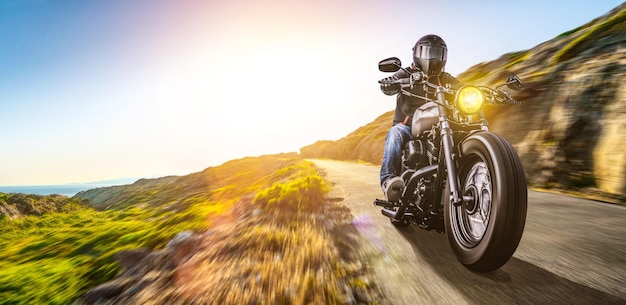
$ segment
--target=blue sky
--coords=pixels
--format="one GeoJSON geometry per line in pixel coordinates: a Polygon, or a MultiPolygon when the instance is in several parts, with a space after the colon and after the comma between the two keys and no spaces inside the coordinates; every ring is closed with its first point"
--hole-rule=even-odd
{"type": "Polygon", "coordinates": [[[423,35],[434,33],[444,38],[449,46],[447,71],[455,75],[475,64],[496,58],[504,53],[528,49],[604,14],[622,2],[618,1],[473,1],[469,3],[454,1],[333,1],[170,0],[92,1],[0,0],[0,139],[4,145],[0,152],[0,185],[26,185],[86,182],[129,177],[149,177],[174,174],[183,175],[245,156],[293,151],[321,139],[338,139],[394,107],[394,99],[380,93],[376,81],[385,76],[375,68],[379,59],[395,55],[409,64],[413,42],[423,35]]]}

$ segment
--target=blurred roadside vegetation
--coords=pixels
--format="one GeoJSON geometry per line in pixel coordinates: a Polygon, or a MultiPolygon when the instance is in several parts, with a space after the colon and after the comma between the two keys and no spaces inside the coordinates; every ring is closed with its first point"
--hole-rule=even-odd
{"type": "MultiPolygon", "coordinates": [[[[236,204],[251,213],[255,209],[265,211],[264,215],[298,215],[321,208],[329,186],[310,163],[299,158],[297,154],[282,154],[234,160],[184,177],[170,177],[140,181],[125,187],[99,189],[70,198],[56,195],[32,197],[33,205],[62,201],[64,209],[16,217],[0,216],[0,299],[2,304],[70,304],[87,290],[112,279],[122,270],[113,255],[122,250],[131,250],[143,247],[154,250],[162,248],[180,231],[204,232],[212,228],[214,220],[227,213],[236,204]],[[97,198],[95,208],[84,203],[90,197],[97,198]],[[294,212],[286,214],[282,210],[294,212]]],[[[275,287],[273,291],[266,291],[271,284],[263,282],[256,286],[256,294],[247,296],[259,298],[258,293],[267,293],[266,300],[289,297],[292,302],[314,300],[329,304],[339,304],[337,277],[343,273],[338,270],[339,258],[329,247],[331,237],[318,226],[288,218],[285,222],[267,219],[268,224],[258,223],[251,227],[240,227],[239,230],[250,230],[243,234],[239,232],[227,238],[229,243],[237,244],[241,252],[227,254],[223,259],[231,261],[233,270],[241,269],[242,259],[251,260],[241,253],[255,253],[270,257],[255,268],[269,272],[276,271],[275,254],[267,249],[279,249],[284,260],[292,260],[269,280],[286,284],[299,292],[284,297],[285,287],[275,287]],[[321,260],[327,269],[322,284],[312,280],[318,270],[310,270],[311,262],[321,260]],[[294,266],[303,262],[310,262],[303,266],[294,266]],[[319,288],[314,295],[310,290],[319,288]]],[[[0,194],[0,203],[5,204],[21,194],[0,194]]],[[[230,295],[246,296],[245,292],[230,291],[230,295]]],[[[222,296],[229,295],[229,291],[221,291],[222,296]]],[[[273,276],[264,272],[263,276],[269,278],[273,276]]]]}

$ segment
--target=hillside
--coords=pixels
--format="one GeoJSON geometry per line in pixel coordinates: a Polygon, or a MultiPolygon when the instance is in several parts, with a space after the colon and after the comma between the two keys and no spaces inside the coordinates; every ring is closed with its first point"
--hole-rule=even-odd
{"type": "MultiPolygon", "coordinates": [[[[491,130],[504,136],[514,145],[521,157],[529,182],[538,187],[582,190],[587,193],[594,192],[617,201],[624,201],[626,190],[626,152],[622,148],[626,141],[626,136],[621,130],[626,119],[626,55],[626,2],[603,16],[528,50],[506,54],[495,60],[474,66],[457,76],[464,83],[492,86],[502,83],[508,74],[516,73],[524,82],[524,89],[512,94],[522,105],[490,107],[486,110],[491,130]]],[[[342,160],[360,160],[380,164],[385,132],[391,122],[391,113],[387,113],[336,142],[320,141],[300,149],[304,157],[325,157],[342,160]]]]}
{"type": "Polygon", "coordinates": [[[296,169],[284,170],[281,175],[281,170],[300,158],[297,153],[285,153],[257,158],[246,158],[229,161],[219,166],[210,167],[202,171],[183,176],[170,176],[152,179],[140,179],[133,184],[92,189],[78,193],[74,196],[88,200],[90,204],[100,209],[122,209],[129,206],[138,206],[173,210],[186,206],[188,202],[210,198],[218,201],[238,199],[245,194],[255,194],[273,180],[280,179],[291,174],[296,169]],[[267,174],[279,171],[271,176],[267,174]]]}
{"type": "Polygon", "coordinates": [[[377,117],[374,121],[359,128],[345,137],[335,141],[326,141],[322,140],[308,146],[300,148],[301,155],[306,158],[328,158],[338,160],[359,160],[379,164],[383,154],[383,146],[387,131],[391,125],[394,113],[391,111],[377,117]]]}
{"type": "Polygon", "coordinates": [[[349,243],[355,233],[347,210],[323,198],[331,187],[311,164],[293,153],[238,159],[185,176],[140,180],[131,185],[96,189],[80,193],[74,198],[60,197],[67,201],[84,202],[91,199],[98,209],[85,206],[75,210],[60,209],[42,214],[0,218],[0,229],[3,233],[0,249],[0,303],[15,304],[184,304],[251,304],[257,302],[265,304],[347,304],[365,304],[372,298],[364,266],[356,260],[349,243]]]}
{"type": "Polygon", "coordinates": [[[70,198],[59,195],[52,195],[44,196],[31,194],[11,193],[10,194],[0,193],[0,219],[4,218],[13,219],[28,216],[40,216],[51,213],[68,212],[76,211],[89,207],[88,201],[80,198],[70,198]]]}

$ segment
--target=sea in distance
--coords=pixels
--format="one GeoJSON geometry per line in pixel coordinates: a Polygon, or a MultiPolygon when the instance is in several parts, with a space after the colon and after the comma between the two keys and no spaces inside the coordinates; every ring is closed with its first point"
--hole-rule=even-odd
{"type": "Polygon", "coordinates": [[[129,178],[125,179],[121,179],[87,183],[77,183],[58,185],[20,186],[0,186],[0,193],[18,193],[42,195],[47,195],[56,194],[71,197],[77,194],[78,192],[96,188],[113,186],[117,185],[132,184],[139,178],[129,178]]]}

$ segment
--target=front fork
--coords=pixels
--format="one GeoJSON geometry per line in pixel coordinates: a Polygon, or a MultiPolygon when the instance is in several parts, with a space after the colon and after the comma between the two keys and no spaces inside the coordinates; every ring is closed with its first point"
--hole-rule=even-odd
{"type": "MultiPolygon", "coordinates": [[[[444,169],[447,171],[447,180],[449,184],[449,194],[443,194],[443,192],[436,192],[445,196],[450,196],[450,201],[453,205],[457,206],[461,204],[463,200],[460,191],[459,181],[456,172],[456,167],[454,159],[454,147],[453,132],[450,126],[447,115],[447,109],[443,106],[448,104],[445,98],[445,88],[439,87],[437,90],[437,97],[439,104],[438,108],[439,114],[440,131],[442,147],[439,158],[439,166],[436,185],[444,187],[442,179],[444,178],[442,174],[444,169]],[[445,169],[443,163],[443,159],[445,159],[445,169]]],[[[435,198],[435,204],[441,204],[441,198],[435,198]]]]}

